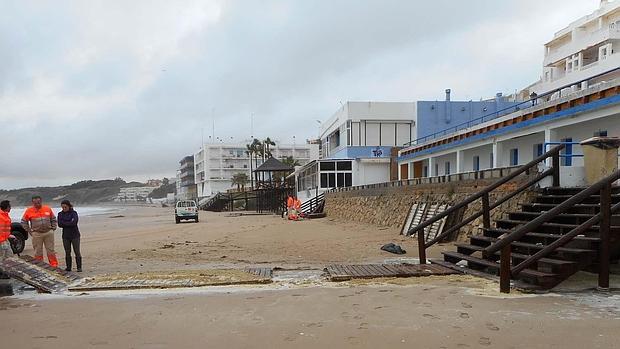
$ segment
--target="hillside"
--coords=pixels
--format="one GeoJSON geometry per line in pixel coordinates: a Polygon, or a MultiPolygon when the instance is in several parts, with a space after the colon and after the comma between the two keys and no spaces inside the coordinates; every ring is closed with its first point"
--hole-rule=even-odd
{"type": "Polygon", "coordinates": [[[32,195],[40,195],[46,203],[59,202],[64,199],[68,199],[77,205],[88,205],[111,202],[117,195],[121,187],[127,187],[144,186],[145,184],[137,182],[126,182],[120,178],[113,180],[104,180],[94,181],[88,180],[79,182],[66,186],[25,188],[10,190],[0,190],[0,200],[10,200],[13,206],[22,206],[30,204],[32,195]]]}

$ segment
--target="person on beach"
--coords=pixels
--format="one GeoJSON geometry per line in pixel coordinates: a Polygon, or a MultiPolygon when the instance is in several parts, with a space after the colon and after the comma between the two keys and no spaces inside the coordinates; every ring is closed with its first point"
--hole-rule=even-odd
{"type": "Polygon", "coordinates": [[[5,200],[0,202],[0,261],[12,255],[12,251],[9,239],[15,238],[11,233],[11,220],[9,214],[11,208],[9,200],[5,200]]]}
{"type": "Polygon", "coordinates": [[[82,272],[82,257],[80,251],[80,234],[78,226],[78,219],[79,221],[78,213],[73,209],[73,205],[67,200],[63,200],[61,203],[62,211],[58,213],[58,226],[63,229],[62,235],[63,245],[65,251],[66,271],[71,271],[72,267],[72,262],[71,249],[75,254],[77,272],[82,272]]]}
{"type": "Polygon", "coordinates": [[[43,252],[44,246],[47,253],[48,261],[51,266],[57,267],[58,263],[54,248],[54,232],[57,228],[57,222],[56,217],[51,209],[47,206],[42,204],[42,200],[40,196],[32,196],[32,206],[25,211],[21,221],[23,227],[32,237],[32,244],[35,251],[34,259],[43,261],[43,252]]]}

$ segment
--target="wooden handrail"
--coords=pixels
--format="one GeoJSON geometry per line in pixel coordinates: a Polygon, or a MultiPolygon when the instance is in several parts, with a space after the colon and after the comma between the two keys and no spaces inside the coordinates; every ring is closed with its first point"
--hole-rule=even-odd
{"type": "MultiPolygon", "coordinates": [[[[560,145],[551,149],[537,158],[520,167],[519,169],[504,177],[487,187],[466,199],[420,224],[408,230],[407,235],[411,235],[431,225],[441,219],[453,213],[487,194],[527,171],[534,166],[550,157],[557,157],[559,160],[559,153],[566,145],[560,145]]],[[[555,186],[559,186],[559,181],[553,184],[555,186]]]]}
{"type": "MultiPolygon", "coordinates": [[[[517,276],[522,271],[543,258],[547,256],[558,248],[563,246],[574,239],[577,236],[583,233],[596,224],[600,222],[602,217],[601,213],[598,214],[589,219],[577,227],[576,227],[569,232],[563,235],[558,239],[554,241],[541,250],[515,266],[511,268],[511,276],[517,276]]],[[[610,212],[612,214],[620,210],[620,202],[611,207],[610,212]]]]}
{"type": "Polygon", "coordinates": [[[560,151],[566,147],[562,144],[551,149],[535,159],[520,167],[514,172],[500,179],[494,183],[446,210],[438,214],[418,225],[408,230],[407,235],[418,233],[418,244],[420,264],[426,264],[426,249],[445,238],[465,225],[471,222],[481,216],[485,216],[485,228],[490,219],[490,212],[502,204],[548,176],[553,176],[553,186],[559,186],[559,165],[560,151]],[[464,219],[458,224],[443,232],[428,242],[424,242],[424,229],[427,227],[479,199],[483,199],[483,209],[464,219]],[[507,183],[521,174],[529,172],[531,168],[546,160],[552,157],[552,167],[544,171],[533,179],[522,185],[514,191],[498,200],[492,204],[488,201],[490,192],[507,183]]]}
{"type": "Polygon", "coordinates": [[[614,182],[620,178],[620,169],[612,174],[606,177],[563,202],[557,206],[532,220],[501,239],[482,250],[484,258],[489,257],[509,244],[520,239],[528,233],[536,229],[545,223],[572,207],[572,206],[581,202],[588,197],[599,191],[604,187],[614,182]]]}

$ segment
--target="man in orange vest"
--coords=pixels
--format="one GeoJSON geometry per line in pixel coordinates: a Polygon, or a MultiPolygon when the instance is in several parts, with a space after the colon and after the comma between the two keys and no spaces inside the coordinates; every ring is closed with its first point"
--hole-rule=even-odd
{"type": "Polygon", "coordinates": [[[11,220],[9,214],[11,209],[10,202],[6,200],[0,202],[0,261],[12,255],[12,252],[9,240],[15,238],[11,233],[11,220]]]}
{"type": "Polygon", "coordinates": [[[53,212],[48,206],[42,205],[42,200],[40,196],[34,196],[32,199],[33,206],[27,209],[23,215],[21,223],[24,228],[32,237],[32,242],[35,253],[34,259],[43,261],[43,247],[45,246],[49,263],[52,267],[57,267],[58,263],[54,248],[54,232],[57,227],[57,221],[53,212]]]}

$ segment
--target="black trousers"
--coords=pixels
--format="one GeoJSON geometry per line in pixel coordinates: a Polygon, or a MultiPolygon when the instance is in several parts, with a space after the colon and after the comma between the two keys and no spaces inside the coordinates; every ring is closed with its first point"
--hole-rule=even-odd
{"type": "Polygon", "coordinates": [[[80,237],[75,237],[77,238],[69,239],[64,239],[63,237],[63,244],[65,252],[66,258],[71,258],[71,251],[72,247],[75,254],[76,258],[81,258],[80,247],[80,237]]]}

